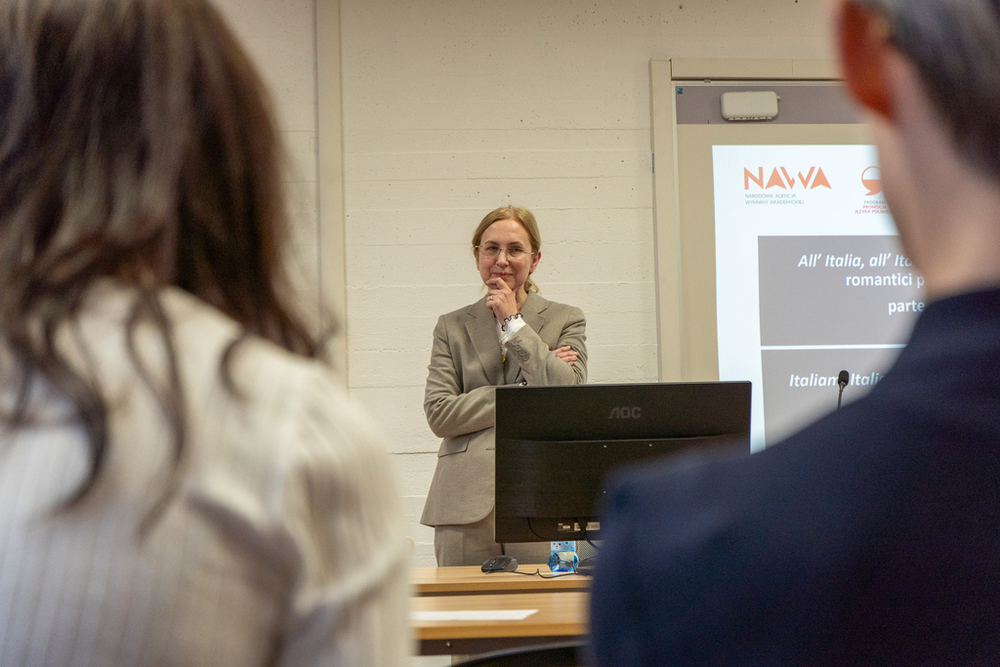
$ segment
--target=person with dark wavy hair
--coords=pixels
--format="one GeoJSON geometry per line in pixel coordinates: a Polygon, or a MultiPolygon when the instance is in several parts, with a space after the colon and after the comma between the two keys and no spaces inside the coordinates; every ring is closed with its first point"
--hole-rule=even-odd
{"type": "Polygon", "coordinates": [[[406,549],[398,498],[385,454],[319,357],[322,347],[292,308],[283,262],[287,226],[281,174],[282,156],[264,85],[216,9],[204,0],[0,0],[0,572],[0,665],[394,665],[407,659],[406,549]]]}
{"type": "Polygon", "coordinates": [[[1000,332],[1000,4],[995,0],[836,0],[837,41],[846,87],[867,113],[879,155],[884,191],[906,252],[925,278],[927,305],[893,367],[868,395],[763,452],[728,461],[698,462],[634,472],[617,480],[609,494],[603,524],[605,540],[592,590],[591,625],[595,665],[1000,665],[1000,332]]]}

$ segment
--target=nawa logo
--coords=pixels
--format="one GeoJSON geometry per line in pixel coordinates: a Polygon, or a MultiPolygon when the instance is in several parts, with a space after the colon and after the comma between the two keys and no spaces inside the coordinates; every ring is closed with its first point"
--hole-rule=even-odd
{"type": "Polygon", "coordinates": [[[744,167],[744,189],[749,191],[751,183],[764,190],[776,187],[789,190],[794,189],[799,185],[804,189],[812,190],[819,187],[832,188],[822,168],[812,167],[804,174],[800,171],[792,175],[785,167],[777,167],[773,168],[765,184],[763,167],[758,167],[756,173],[744,167]]]}

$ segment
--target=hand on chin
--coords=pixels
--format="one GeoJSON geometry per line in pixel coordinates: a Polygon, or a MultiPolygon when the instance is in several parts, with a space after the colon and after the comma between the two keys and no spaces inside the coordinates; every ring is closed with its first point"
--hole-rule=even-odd
{"type": "Polygon", "coordinates": [[[516,294],[502,277],[495,276],[486,281],[487,290],[488,288],[486,303],[487,307],[491,310],[498,321],[503,322],[504,319],[518,313],[518,306],[516,294]]]}

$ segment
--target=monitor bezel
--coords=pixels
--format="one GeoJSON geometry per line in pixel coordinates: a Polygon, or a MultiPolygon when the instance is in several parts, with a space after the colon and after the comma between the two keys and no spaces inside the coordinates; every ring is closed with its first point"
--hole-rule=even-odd
{"type": "Polygon", "coordinates": [[[495,541],[500,542],[600,539],[599,513],[609,473],[622,467],[694,452],[750,451],[751,382],[708,382],[601,384],[561,386],[503,386],[496,389],[495,541]],[[569,505],[580,504],[579,512],[568,512],[569,505]],[[579,450],[567,458],[566,448],[579,450]]]}

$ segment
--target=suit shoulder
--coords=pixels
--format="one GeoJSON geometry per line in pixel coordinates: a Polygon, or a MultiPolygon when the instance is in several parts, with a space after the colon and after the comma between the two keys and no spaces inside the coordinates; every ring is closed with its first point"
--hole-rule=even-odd
{"type": "Polygon", "coordinates": [[[576,319],[583,319],[584,315],[582,309],[577,306],[553,302],[549,302],[549,307],[557,310],[557,311],[566,313],[570,317],[576,319]]]}
{"type": "Polygon", "coordinates": [[[533,305],[538,312],[548,311],[548,313],[557,314],[565,314],[571,317],[583,319],[583,311],[579,307],[549,300],[543,297],[538,292],[530,292],[529,299],[533,301],[533,305]]]}

